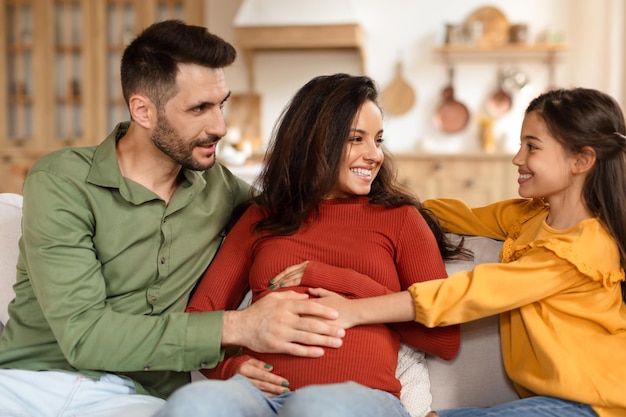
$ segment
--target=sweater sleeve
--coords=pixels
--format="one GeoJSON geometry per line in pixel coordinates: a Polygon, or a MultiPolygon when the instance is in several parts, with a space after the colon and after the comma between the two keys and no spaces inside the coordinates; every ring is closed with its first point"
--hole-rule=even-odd
{"type": "MultiPolygon", "coordinates": [[[[407,211],[406,219],[398,237],[397,245],[396,266],[402,289],[406,289],[415,283],[443,278],[447,276],[444,263],[438,248],[434,235],[419,212],[412,209],[407,211]]],[[[411,323],[399,323],[391,325],[401,336],[406,343],[415,348],[448,360],[453,358],[458,351],[460,343],[460,331],[459,326],[438,327],[430,329],[419,323],[413,322],[411,323]]]]}
{"type": "MultiPolygon", "coordinates": [[[[248,277],[252,259],[251,252],[255,237],[251,230],[251,225],[255,220],[251,209],[248,209],[227,235],[217,254],[203,275],[187,307],[187,313],[223,310],[235,310],[240,303],[248,287],[248,277]]],[[[215,378],[226,379],[234,375],[241,364],[248,359],[241,356],[231,356],[219,361],[213,369],[202,369],[201,372],[208,378],[215,378]]]]}
{"type": "Polygon", "coordinates": [[[213,369],[201,369],[200,371],[206,378],[211,379],[219,379],[224,380],[228,379],[237,374],[240,366],[252,357],[248,355],[238,355],[227,357],[222,361],[213,369]]]}
{"type": "Polygon", "coordinates": [[[252,213],[252,209],[248,209],[242,217],[235,225],[224,240],[217,254],[203,275],[187,306],[187,312],[201,312],[221,310],[231,310],[236,309],[245,294],[248,287],[248,278],[252,260],[251,254],[255,236],[251,231],[251,225],[255,221],[252,213]]]}
{"type": "Polygon", "coordinates": [[[302,278],[301,285],[313,288],[318,287],[327,289],[331,289],[347,298],[364,298],[378,296],[393,293],[390,289],[371,278],[352,269],[338,267],[317,261],[310,261],[306,268],[302,278]]]}

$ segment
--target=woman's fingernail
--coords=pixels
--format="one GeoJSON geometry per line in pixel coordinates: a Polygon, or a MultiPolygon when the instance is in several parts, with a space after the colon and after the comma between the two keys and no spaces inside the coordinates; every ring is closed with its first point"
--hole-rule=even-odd
{"type": "Polygon", "coordinates": [[[274,367],[270,364],[267,364],[267,362],[264,366],[265,369],[270,369],[274,367]]]}
{"type": "Polygon", "coordinates": [[[275,280],[275,278],[271,278],[273,279],[270,279],[269,284],[274,284],[275,280]]]}
{"type": "Polygon", "coordinates": [[[279,285],[282,289],[283,286],[284,288],[285,282],[280,282],[279,285]]]}
{"type": "Polygon", "coordinates": [[[283,391],[282,394],[286,394],[290,392],[290,391],[291,390],[287,389],[283,391]]]}
{"type": "Polygon", "coordinates": [[[281,386],[286,387],[290,386],[289,385],[289,382],[287,381],[282,381],[281,386]]]}
{"type": "Polygon", "coordinates": [[[276,285],[273,284],[269,286],[269,289],[272,290],[276,289],[276,285]]]}

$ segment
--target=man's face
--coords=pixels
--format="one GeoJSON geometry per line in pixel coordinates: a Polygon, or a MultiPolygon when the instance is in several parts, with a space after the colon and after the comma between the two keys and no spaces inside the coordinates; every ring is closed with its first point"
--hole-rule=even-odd
{"type": "Polygon", "coordinates": [[[163,109],[159,110],[157,123],[152,135],[152,140],[155,146],[177,163],[188,169],[197,170],[205,170],[213,166],[218,142],[226,133],[226,126],[222,109],[224,104],[230,93],[225,81],[223,69],[214,69],[192,64],[180,64],[176,83],[178,91],[165,105],[163,109]]]}

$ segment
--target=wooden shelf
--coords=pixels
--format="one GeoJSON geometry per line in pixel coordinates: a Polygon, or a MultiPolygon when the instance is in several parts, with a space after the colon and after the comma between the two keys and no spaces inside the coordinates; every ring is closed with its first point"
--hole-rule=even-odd
{"type": "Polygon", "coordinates": [[[569,46],[566,44],[549,44],[508,44],[497,47],[479,47],[467,45],[445,45],[435,48],[435,52],[443,54],[451,54],[456,55],[460,54],[475,55],[503,55],[507,54],[520,55],[533,55],[544,56],[547,54],[562,52],[568,50],[569,46]]]}
{"type": "Polygon", "coordinates": [[[496,59],[545,59],[548,70],[548,78],[550,86],[555,86],[555,70],[557,55],[568,50],[570,45],[563,43],[538,43],[534,44],[505,44],[501,46],[491,47],[486,47],[466,45],[443,45],[435,48],[434,52],[440,54],[448,67],[452,66],[453,61],[459,60],[478,59],[488,59],[492,60],[496,59]]]}

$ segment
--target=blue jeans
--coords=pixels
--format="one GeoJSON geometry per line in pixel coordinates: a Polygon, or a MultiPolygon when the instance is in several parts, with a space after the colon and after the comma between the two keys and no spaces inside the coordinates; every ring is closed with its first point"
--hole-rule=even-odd
{"type": "Polygon", "coordinates": [[[234,417],[321,417],[410,417],[398,398],[387,392],[373,389],[351,382],[346,383],[309,386],[271,398],[267,396],[255,387],[244,377],[237,375],[226,381],[216,380],[199,381],[181,388],[173,394],[162,409],[153,417],[219,417],[223,416],[234,417]]]}
{"type": "Polygon", "coordinates": [[[557,398],[545,396],[535,396],[490,407],[484,408],[475,407],[444,410],[437,412],[439,417],[516,417],[597,417],[595,411],[588,405],[557,398]]]}
{"type": "Polygon", "coordinates": [[[75,373],[52,371],[35,371],[12,369],[0,369],[0,417],[119,417],[123,416],[150,417],[166,402],[162,399],[136,393],[132,383],[115,375],[107,374],[96,380],[75,373]]]}

